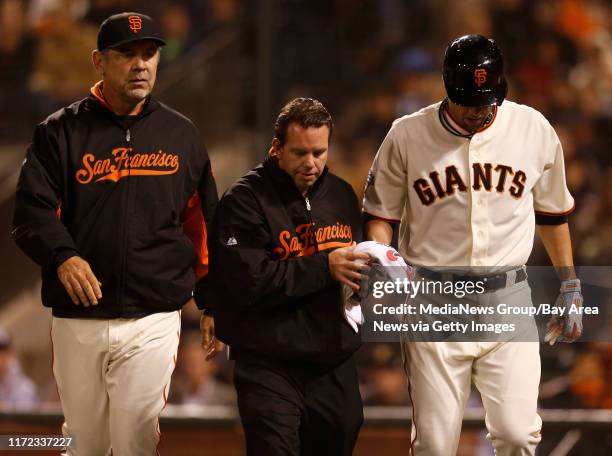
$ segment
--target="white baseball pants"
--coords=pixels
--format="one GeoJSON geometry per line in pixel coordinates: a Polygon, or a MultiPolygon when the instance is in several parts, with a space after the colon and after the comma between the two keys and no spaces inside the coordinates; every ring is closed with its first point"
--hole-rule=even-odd
{"type": "MultiPolygon", "coordinates": [[[[485,423],[489,433],[487,437],[491,442],[497,456],[533,456],[541,437],[540,433],[542,422],[537,412],[537,402],[541,369],[539,342],[402,342],[402,349],[413,410],[413,422],[411,436],[410,456],[454,456],[457,450],[465,405],[470,394],[472,381],[480,393],[486,414],[485,423]]],[[[506,289],[482,295],[478,300],[490,302],[531,302],[530,289],[525,281],[506,289]]],[[[526,328],[527,334],[536,330],[534,325],[526,328]]]]}
{"type": "Polygon", "coordinates": [[[160,438],[158,418],[165,405],[171,377],[176,361],[176,356],[180,334],[180,311],[153,314],[139,319],[89,319],[53,318],[51,335],[53,347],[53,370],[58,388],[65,419],[62,429],[64,435],[74,438],[74,448],[68,450],[65,456],[107,456],[112,451],[113,456],[151,456],[157,454],[157,446],[160,438]]]}

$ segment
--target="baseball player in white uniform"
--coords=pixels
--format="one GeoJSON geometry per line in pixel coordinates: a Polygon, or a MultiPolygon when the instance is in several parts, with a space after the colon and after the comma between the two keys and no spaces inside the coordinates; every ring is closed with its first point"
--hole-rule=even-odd
{"type": "MultiPolygon", "coordinates": [[[[574,201],[566,186],[562,147],[554,130],[545,118],[534,109],[504,99],[507,92],[501,53],[494,41],[478,35],[467,35],[454,40],[445,51],[444,82],[448,97],[443,101],[396,120],[380,147],[370,171],[364,199],[364,212],[369,215],[366,227],[367,239],[390,244],[393,223],[400,223],[399,250],[408,263],[421,267],[421,276],[435,278],[429,267],[463,267],[469,275],[488,270],[489,282],[481,299],[497,300],[511,296],[531,302],[524,266],[532,250],[535,226],[562,281],[559,303],[581,305],[580,283],[574,272],[567,216],[573,209],[574,201]]],[[[440,456],[455,454],[459,439],[463,412],[472,380],[481,394],[490,438],[497,455],[533,455],[540,439],[541,420],[537,413],[537,399],[540,376],[539,342],[407,342],[402,343],[413,411],[410,454],[440,456]]],[[[580,317],[551,319],[546,340],[571,342],[582,333],[580,317]]]]}

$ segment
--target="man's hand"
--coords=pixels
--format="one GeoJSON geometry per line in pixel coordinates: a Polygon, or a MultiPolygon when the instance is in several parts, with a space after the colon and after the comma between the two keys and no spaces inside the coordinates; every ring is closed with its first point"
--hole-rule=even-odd
{"type": "Polygon", "coordinates": [[[98,300],[102,298],[101,284],[92,271],[88,262],[78,256],[73,256],[64,261],[57,269],[57,275],[75,305],[83,304],[85,307],[98,304],[98,300]]]}
{"type": "Polygon", "coordinates": [[[561,308],[565,308],[565,312],[563,316],[553,316],[547,324],[545,341],[552,345],[557,341],[570,343],[581,336],[583,328],[582,319],[582,315],[577,313],[570,313],[572,305],[577,308],[582,307],[583,301],[579,279],[564,280],[561,285],[560,294],[555,303],[555,307],[561,308]]]}
{"type": "Polygon", "coordinates": [[[213,358],[218,353],[223,352],[224,344],[215,337],[214,322],[214,318],[208,315],[202,314],[200,320],[201,341],[201,345],[205,352],[205,359],[208,361],[213,358]]]}
{"type": "Polygon", "coordinates": [[[360,287],[357,283],[368,277],[360,273],[363,269],[367,267],[366,263],[370,258],[368,254],[364,253],[355,253],[355,243],[353,246],[340,248],[335,250],[329,254],[328,258],[330,271],[332,278],[346,285],[355,291],[359,291],[360,287]]]}

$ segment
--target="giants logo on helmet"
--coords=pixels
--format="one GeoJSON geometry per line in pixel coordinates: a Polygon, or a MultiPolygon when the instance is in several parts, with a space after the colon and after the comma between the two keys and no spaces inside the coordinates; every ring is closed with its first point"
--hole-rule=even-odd
{"type": "Polygon", "coordinates": [[[487,72],[485,69],[479,68],[481,69],[476,69],[474,72],[474,81],[477,87],[479,87],[479,88],[486,82],[487,78],[487,72]]]}

